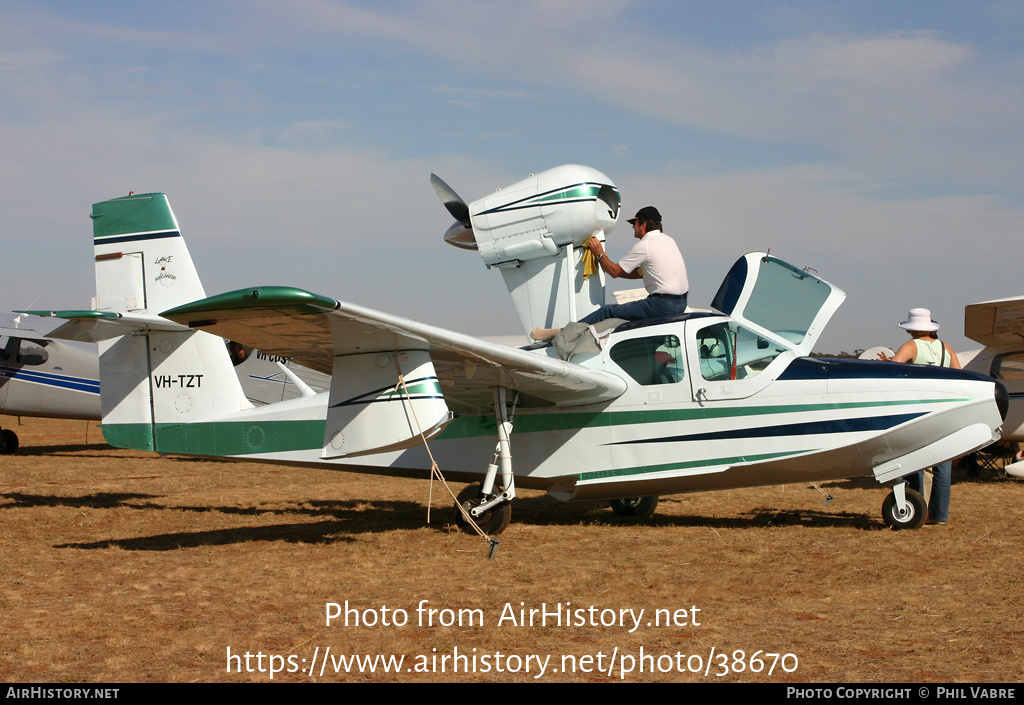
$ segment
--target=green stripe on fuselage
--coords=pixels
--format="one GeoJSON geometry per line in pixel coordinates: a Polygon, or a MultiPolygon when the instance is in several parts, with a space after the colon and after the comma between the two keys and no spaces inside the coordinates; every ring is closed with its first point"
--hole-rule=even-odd
{"type": "Polygon", "coordinates": [[[153,445],[153,432],[149,424],[102,424],[104,439],[112,446],[162,452],[221,457],[305,450],[323,447],[325,420],[279,420],[266,421],[202,422],[186,424],[156,424],[156,446],[153,445]]]}
{"type": "Polygon", "coordinates": [[[594,185],[582,185],[560,191],[555,193],[536,197],[536,202],[550,205],[550,202],[565,200],[573,200],[590,197],[596,197],[600,191],[600,186],[594,185]]]}
{"type": "Polygon", "coordinates": [[[576,477],[581,481],[621,477],[699,467],[734,465],[738,463],[749,463],[808,453],[814,451],[802,450],[755,454],[717,458],[708,458],[691,461],[684,461],[647,466],[639,466],[601,471],[587,472],[566,476],[567,477],[576,477]]]}
{"type": "MultiPolygon", "coordinates": [[[[215,456],[232,456],[306,450],[323,447],[325,420],[289,421],[284,419],[222,422],[201,422],[186,424],[156,424],[157,444],[153,447],[153,433],[149,424],[103,424],[104,437],[111,446],[175,453],[215,456]]],[[[958,399],[935,399],[880,402],[853,402],[834,404],[806,404],[786,406],[773,406],[603,412],[520,414],[514,420],[513,441],[524,434],[572,431],[588,428],[682,421],[850,409],[866,409],[962,401],[958,399]]],[[[496,435],[494,416],[462,416],[452,420],[436,440],[450,440],[496,435]]],[[[760,458],[749,456],[746,461],[760,458]]],[[[645,468],[634,472],[652,471],[645,468]]],[[[670,469],[686,465],[673,465],[670,469]]]]}
{"type": "MultiPolygon", "coordinates": [[[[650,423],[658,423],[773,415],[851,409],[870,409],[911,405],[959,402],[965,399],[932,399],[928,400],[910,400],[808,404],[781,406],[667,409],[646,409],[634,411],[573,412],[543,413],[539,414],[521,413],[514,418],[513,434],[574,430],[590,427],[605,426],[619,426],[650,423]]],[[[460,438],[494,434],[496,426],[495,416],[461,416],[448,425],[438,438],[443,439],[460,438]]]]}

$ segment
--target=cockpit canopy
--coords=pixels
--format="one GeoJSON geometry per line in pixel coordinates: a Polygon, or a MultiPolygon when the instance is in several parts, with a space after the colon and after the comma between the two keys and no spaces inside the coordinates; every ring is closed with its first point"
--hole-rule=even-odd
{"type": "Polygon", "coordinates": [[[749,253],[735,263],[725,278],[711,304],[713,308],[729,316],[767,339],[803,355],[809,354],[825,325],[844,300],[845,293],[829,283],[784,261],[765,253],[749,253]]]}

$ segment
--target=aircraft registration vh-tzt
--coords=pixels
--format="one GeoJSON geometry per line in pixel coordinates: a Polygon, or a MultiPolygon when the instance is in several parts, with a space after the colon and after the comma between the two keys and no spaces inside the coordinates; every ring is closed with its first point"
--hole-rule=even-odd
{"type": "MultiPolygon", "coordinates": [[[[462,527],[476,523],[489,535],[506,528],[517,487],[542,489],[561,501],[608,500],[619,514],[648,515],[661,494],[874,476],[882,484],[986,445],[998,438],[1007,396],[1000,383],[970,372],[878,362],[809,358],[811,347],[845,295],[833,285],[766,253],[751,253],[736,261],[711,304],[715,311],[624,323],[608,334],[603,347],[562,360],[548,344],[513,348],[290,287],[253,287],[206,298],[165,195],[145,193],[101,202],[93,206],[97,298],[93,311],[62,312],[100,341],[103,435],[111,445],[152,451],[427,478],[435,461],[449,478],[472,483],[458,497],[462,527]],[[332,375],[329,392],[256,407],[248,402],[231,367],[221,336],[332,375]]],[[[486,264],[501,271],[525,330],[575,321],[605,302],[603,275],[583,276],[578,257],[589,237],[610,233],[619,216],[619,193],[608,177],[588,167],[569,165],[539,173],[468,205],[435,176],[434,187],[458,222],[444,236],[451,244],[479,252],[486,264]]],[[[893,528],[917,528],[928,516],[923,498],[900,481],[882,504],[885,522],[893,528]]]]}
{"type": "MultiPolygon", "coordinates": [[[[10,321],[0,320],[0,413],[16,416],[94,420],[101,419],[101,410],[98,349],[88,335],[77,336],[75,322],[69,323],[53,337],[43,332],[53,328],[53,321],[21,312],[10,321]]],[[[275,358],[260,351],[235,346],[232,360],[246,397],[255,404],[264,404],[330,389],[327,376],[275,358]]],[[[21,442],[14,429],[0,429],[0,454],[15,454],[21,442]]]]}

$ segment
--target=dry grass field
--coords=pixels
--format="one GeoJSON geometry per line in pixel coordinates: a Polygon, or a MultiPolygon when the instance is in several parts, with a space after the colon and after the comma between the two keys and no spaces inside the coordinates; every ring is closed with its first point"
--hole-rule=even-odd
{"type": "Polygon", "coordinates": [[[169,457],[107,448],[93,423],[0,417],[0,426],[17,428],[23,446],[18,456],[0,456],[0,634],[0,677],[9,682],[257,682],[280,681],[484,681],[779,682],[1021,682],[1024,647],[1021,618],[1023,482],[993,480],[955,483],[949,526],[893,533],[881,524],[880,508],[886,491],[866,480],[827,485],[835,500],[825,507],[813,487],[787,486],[663,498],[655,518],[626,522],[601,505],[561,505],[539,493],[523,493],[493,561],[483,541],[456,531],[450,502],[434,484],[434,511],[426,524],[429,482],[169,457]],[[339,658],[350,654],[404,657],[399,673],[344,668],[339,658]],[[573,623],[518,624],[521,608],[576,609],[573,623]],[[325,621],[326,604],[348,602],[361,619],[388,620],[389,626],[325,621]],[[624,610],[642,610],[639,628],[624,610]]]}

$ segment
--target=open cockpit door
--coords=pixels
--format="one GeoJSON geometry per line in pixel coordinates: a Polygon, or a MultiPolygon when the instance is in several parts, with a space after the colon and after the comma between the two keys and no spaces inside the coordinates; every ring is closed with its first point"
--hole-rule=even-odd
{"type": "Polygon", "coordinates": [[[720,287],[712,303],[712,307],[775,343],[783,345],[802,356],[808,355],[827,322],[845,299],[843,291],[811,274],[766,253],[748,253],[735,263],[720,287]]]}

